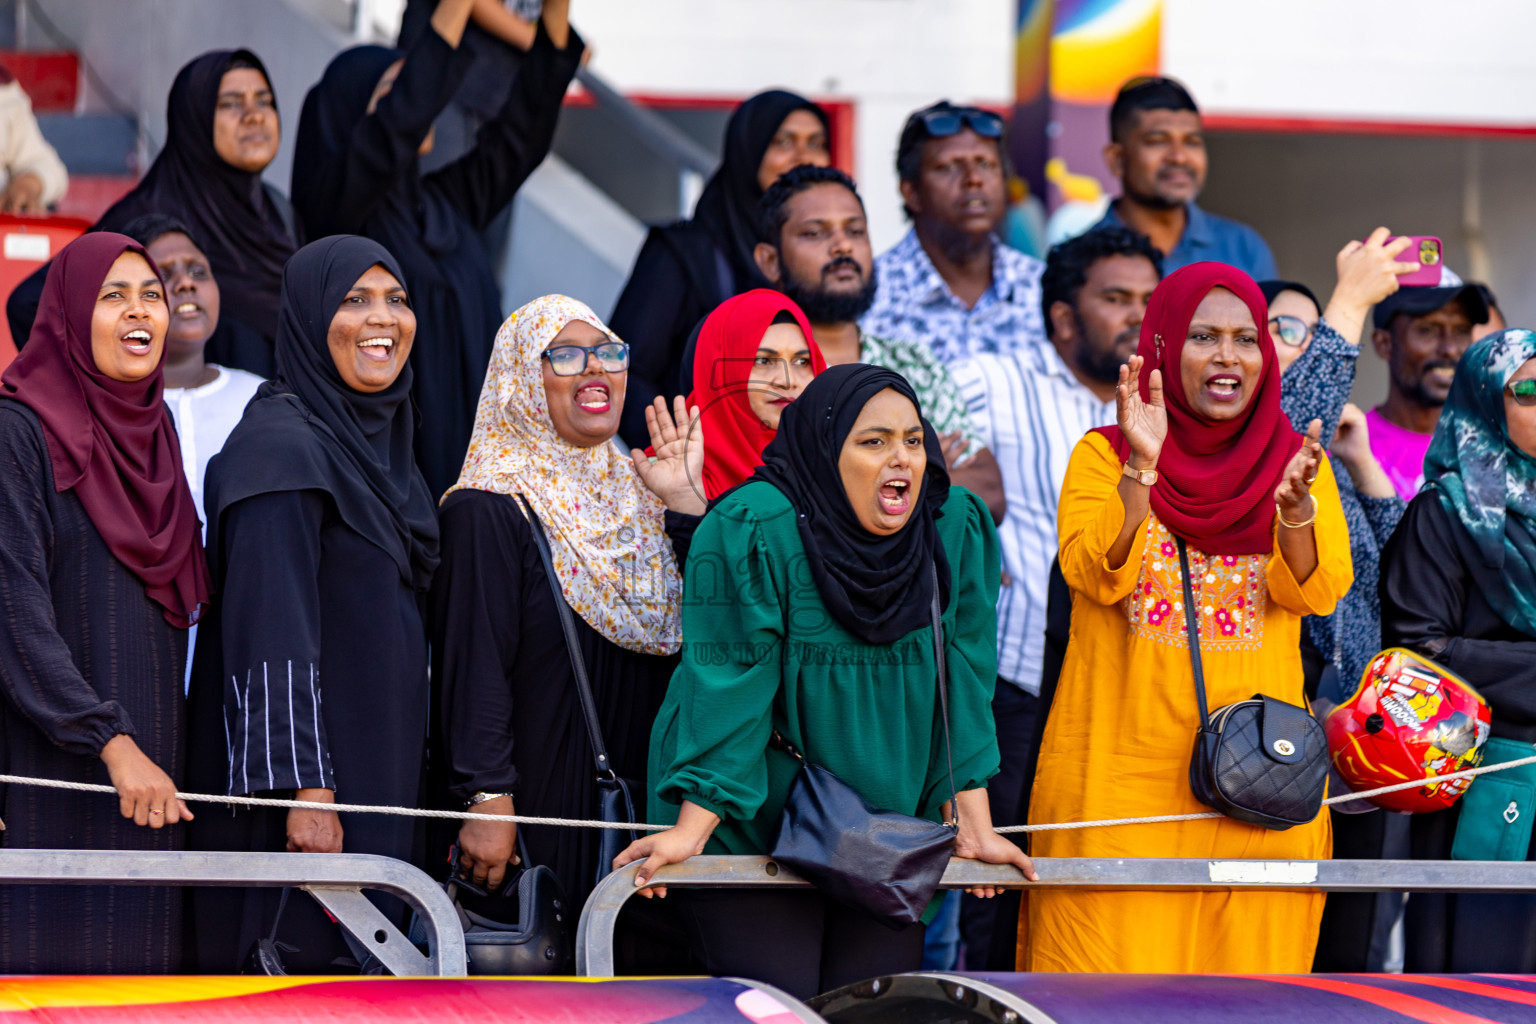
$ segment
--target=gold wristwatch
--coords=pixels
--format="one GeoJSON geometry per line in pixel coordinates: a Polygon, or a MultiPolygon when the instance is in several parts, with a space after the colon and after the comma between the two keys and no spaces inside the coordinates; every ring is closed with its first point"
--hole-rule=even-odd
{"type": "Polygon", "coordinates": [[[1154,485],[1158,475],[1156,470],[1137,470],[1131,467],[1128,461],[1123,467],[1123,475],[1136,481],[1145,486],[1150,487],[1154,485]]]}

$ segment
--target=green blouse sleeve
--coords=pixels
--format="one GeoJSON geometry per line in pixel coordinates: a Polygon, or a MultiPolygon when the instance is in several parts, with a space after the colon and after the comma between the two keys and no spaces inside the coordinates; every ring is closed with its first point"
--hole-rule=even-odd
{"type": "MultiPolygon", "coordinates": [[[[999,769],[1000,757],[991,705],[997,676],[997,617],[995,611],[1001,576],[1000,546],[992,520],[981,500],[964,488],[954,487],[938,524],[951,570],[951,598],[944,614],[949,682],[950,728],[954,754],[955,784],[959,791],[982,788],[999,769]]],[[[932,748],[934,753],[923,802],[925,810],[935,809],[949,798],[947,770],[941,723],[932,748]]]]}
{"type": "Polygon", "coordinates": [[[702,520],[694,537],[686,569],[682,618],[684,642],[680,664],[671,681],[668,699],[676,714],[672,756],[654,785],[657,797],[671,804],[688,800],[727,819],[751,819],[758,813],[768,794],[766,750],[772,731],[772,708],[780,687],[784,615],[780,587],[771,574],[760,527],[749,510],[738,504],[721,505],[702,520]]]}

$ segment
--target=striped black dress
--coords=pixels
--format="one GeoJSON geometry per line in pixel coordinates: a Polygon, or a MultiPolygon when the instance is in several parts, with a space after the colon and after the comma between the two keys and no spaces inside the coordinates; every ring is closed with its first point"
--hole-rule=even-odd
{"type": "MultiPolygon", "coordinates": [[[[57,492],[41,426],[30,408],[0,398],[0,670],[0,770],[6,774],[107,784],[110,780],[98,752],[115,734],[130,733],[143,752],[180,783],[185,752],[183,676],[187,632],[170,626],[137,577],[112,555],[73,491],[57,492]]],[[[0,974],[58,973],[115,974],[172,973],[182,970],[181,893],[176,889],[112,886],[0,886],[0,974]]],[[[116,796],[0,785],[0,845],[6,848],[179,850],[185,833],[179,825],[152,831],[120,816],[116,796]]]]}
{"type": "MultiPolygon", "coordinates": [[[[192,782],[200,791],[287,797],[300,788],[334,789],[337,802],[420,807],[429,716],[424,597],[404,584],[392,555],[342,522],[328,492],[307,490],[263,493],[229,505],[219,522],[215,609],[200,624],[192,685],[192,782]]],[[[197,970],[221,973],[235,972],[255,939],[269,934],[278,902],[277,890],[205,890],[194,893],[197,970]]],[[[291,971],[310,972],[345,969],[352,950],[314,902],[302,896],[288,901],[277,937],[294,950],[284,960],[291,971]]],[[[282,852],[286,844],[286,811],[262,809],[234,812],[210,809],[193,824],[192,844],[199,849],[282,852]]],[[[343,850],[414,860],[418,836],[411,818],[342,814],[343,850]]]]}

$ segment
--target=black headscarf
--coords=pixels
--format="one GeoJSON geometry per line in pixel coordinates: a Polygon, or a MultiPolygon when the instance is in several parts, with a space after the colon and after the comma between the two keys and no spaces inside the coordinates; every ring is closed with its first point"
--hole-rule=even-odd
{"type": "MultiPolygon", "coordinates": [[[[372,128],[364,121],[369,103],[382,75],[394,62],[407,56],[402,50],[374,45],[353,47],[337,55],[305,98],[296,139],[292,193],[294,206],[304,224],[317,235],[328,235],[342,226],[333,223],[333,214],[340,206],[338,195],[350,185],[344,178],[347,150],[357,144],[353,134],[372,128]]],[[[417,162],[413,156],[371,216],[387,235],[390,246],[415,272],[431,265],[433,259],[459,247],[459,216],[437,191],[421,189],[417,162]],[[401,246],[420,247],[426,251],[414,259],[401,246]]],[[[380,100],[381,107],[388,107],[389,97],[380,100]]]]}
{"type": "Polygon", "coordinates": [[[217,564],[220,548],[215,534],[225,509],[244,498],[272,492],[318,490],[330,494],[343,521],[363,538],[378,545],[395,559],[403,580],[424,591],[438,562],[438,530],[433,501],[413,458],[414,409],[409,400],[412,373],[408,363],[389,388],[370,394],[356,392],[343,381],[330,352],[326,335],[346,293],[371,266],[381,265],[402,282],[403,276],[393,256],[378,243],[356,236],[332,236],[304,246],[289,262],[283,275],[277,348],[279,378],[262,385],[219,455],[210,462],[206,485],[210,559],[217,564]]]}
{"type": "Polygon", "coordinates": [[[948,605],[950,569],[934,522],[948,496],[950,482],[937,434],[926,419],[922,419],[927,465],[916,505],[902,529],[884,538],[870,533],[860,524],[843,486],[838,463],[843,443],[869,399],[888,388],[906,397],[921,414],[921,405],[911,385],[899,372],[868,364],[842,364],[825,369],[783,413],[776,436],[763,451],[763,464],[750,479],[770,482],[787,497],[797,512],[797,525],[817,590],[833,618],[857,637],[870,644],[890,644],[929,623],[933,588],[930,566],[936,565],[942,605],[948,605]]]}
{"type": "Polygon", "coordinates": [[[693,224],[702,227],[730,264],[739,291],[771,286],[757,268],[753,255],[759,234],[759,203],[764,193],[757,178],[764,155],[783,121],[796,110],[807,110],[817,117],[830,136],[830,126],[825,112],[811,100],[785,90],[770,90],[749,98],[733,112],[726,129],[722,163],[703,189],[692,217],[693,224]]]}
{"type": "Polygon", "coordinates": [[[276,333],[279,286],[284,264],[296,247],[296,239],[259,174],[236,169],[219,156],[214,147],[213,127],[217,98],[223,75],[235,66],[252,66],[270,81],[263,63],[249,50],[208,51],[182,67],[171,86],[167,106],[167,133],[164,147],[141,182],[102,217],[95,229],[117,231],[142,214],[159,213],[180,218],[195,230],[220,279],[224,312],[271,339],[276,333]]]}

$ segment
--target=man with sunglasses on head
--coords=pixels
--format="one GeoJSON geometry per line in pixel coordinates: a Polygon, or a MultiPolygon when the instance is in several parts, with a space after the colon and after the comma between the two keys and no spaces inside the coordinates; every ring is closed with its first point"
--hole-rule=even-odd
{"type": "Polygon", "coordinates": [[[1123,226],[1147,235],[1165,257],[1166,274],[1194,262],[1215,261],[1238,267],[1258,281],[1278,277],[1272,253],[1263,238],[1250,226],[1206,212],[1194,203],[1206,180],[1208,161],[1199,109],[1184,86],[1164,76],[1131,78],[1119,91],[1109,114],[1111,140],[1103,152],[1110,173],[1121,181],[1121,193],[1097,226],[1123,226]]]}
{"type": "Polygon", "coordinates": [[[913,226],[905,237],[875,261],[880,286],[873,306],[860,322],[867,334],[888,338],[903,338],[923,344],[944,364],[981,353],[1009,352],[1046,344],[1040,305],[1041,262],[1003,244],[995,233],[1006,212],[1003,122],[995,113],[942,101],[910,115],[901,134],[896,159],[904,209],[913,226]]]}

